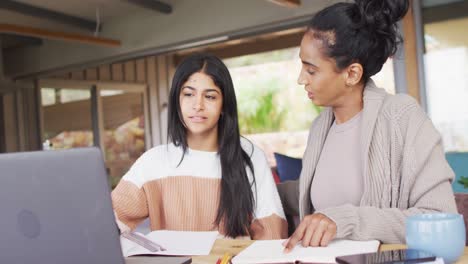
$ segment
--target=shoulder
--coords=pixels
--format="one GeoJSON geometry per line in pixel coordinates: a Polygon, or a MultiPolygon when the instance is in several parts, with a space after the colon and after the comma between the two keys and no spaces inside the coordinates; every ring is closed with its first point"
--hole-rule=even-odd
{"type": "Polygon", "coordinates": [[[176,153],[178,150],[178,148],[171,144],[166,145],[162,145],[156,146],[150,149],[145,152],[137,159],[133,165],[130,170],[142,175],[146,173],[157,171],[161,171],[161,169],[165,167],[169,162],[170,157],[176,155],[169,155],[172,153],[176,153]]]}
{"type": "Polygon", "coordinates": [[[169,145],[159,145],[152,148],[143,153],[137,161],[144,163],[151,161],[158,160],[162,157],[167,156],[165,155],[169,152],[174,151],[175,147],[171,144],[167,144],[169,145]]]}
{"type": "Polygon", "coordinates": [[[388,127],[394,131],[399,131],[400,134],[405,136],[407,142],[411,142],[415,140],[419,137],[423,137],[437,141],[440,137],[440,135],[427,114],[424,110],[414,98],[406,94],[399,94],[395,95],[389,95],[386,99],[381,109],[381,113],[380,118],[384,120],[388,127]]]}
{"type": "Polygon", "coordinates": [[[418,102],[411,96],[407,94],[397,94],[393,95],[387,95],[385,98],[383,105],[383,109],[387,111],[394,112],[402,112],[410,110],[416,108],[420,108],[418,102]]]}
{"type": "Polygon", "coordinates": [[[396,121],[399,123],[403,122],[405,124],[409,125],[410,120],[418,123],[424,120],[428,119],[427,115],[419,104],[414,98],[409,95],[405,94],[398,94],[394,95],[388,95],[383,102],[381,110],[382,116],[388,119],[396,121]]]}

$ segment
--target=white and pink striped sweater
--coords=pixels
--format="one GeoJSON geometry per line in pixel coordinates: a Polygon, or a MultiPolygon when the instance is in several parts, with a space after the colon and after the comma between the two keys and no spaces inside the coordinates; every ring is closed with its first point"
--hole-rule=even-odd
{"type": "MultiPolygon", "coordinates": [[[[214,224],[218,207],[220,195],[221,169],[219,155],[215,152],[207,152],[188,149],[182,163],[178,166],[181,159],[182,149],[170,144],[155,147],[142,155],[125,175],[112,193],[113,206],[119,221],[133,229],[143,220],[149,216],[151,230],[165,229],[170,230],[203,231],[217,230],[224,235],[222,224],[219,228],[214,224]]],[[[255,202],[254,215],[250,230],[251,239],[277,239],[287,237],[287,224],[277,190],[269,167],[263,152],[246,140],[241,140],[244,150],[251,155],[256,181],[256,191],[253,185],[255,202]]],[[[248,169],[248,177],[252,179],[248,169]]]]}

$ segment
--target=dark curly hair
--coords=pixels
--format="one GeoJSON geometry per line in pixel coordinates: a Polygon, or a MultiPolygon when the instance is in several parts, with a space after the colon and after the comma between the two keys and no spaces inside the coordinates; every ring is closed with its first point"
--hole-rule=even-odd
{"type": "Polygon", "coordinates": [[[335,60],[338,70],[341,70],[353,63],[360,63],[364,69],[362,78],[366,81],[372,76],[379,72],[386,61],[389,57],[395,54],[398,44],[402,42],[402,38],[398,33],[396,24],[407,12],[409,5],[408,0],[356,0],[355,3],[337,3],[322,10],[313,17],[308,26],[308,32],[312,32],[314,37],[322,41],[325,55],[335,60]]]}

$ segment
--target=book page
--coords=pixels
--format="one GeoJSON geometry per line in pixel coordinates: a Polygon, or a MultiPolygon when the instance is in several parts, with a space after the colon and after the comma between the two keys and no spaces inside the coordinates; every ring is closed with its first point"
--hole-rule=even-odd
{"type": "Polygon", "coordinates": [[[144,236],[149,239],[162,246],[167,250],[163,251],[153,252],[121,236],[121,243],[123,255],[126,257],[134,255],[139,255],[148,254],[155,255],[180,256],[209,255],[212,247],[218,235],[218,231],[200,232],[174,231],[162,230],[158,230],[142,236],[144,236]]]}
{"type": "Polygon", "coordinates": [[[333,241],[326,247],[308,247],[304,248],[300,243],[289,253],[283,253],[284,247],[281,243],[285,240],[266,240],[264,241],[256,241],[250,246],[233,258],[232,263],[235,264],[258,263],[293,263],[296,261],[322,263],[335,263],[335,258],[338,256],[356,254],[377,252],[380,244],[378,240],[366,241],[338,240],[333,241]]]}

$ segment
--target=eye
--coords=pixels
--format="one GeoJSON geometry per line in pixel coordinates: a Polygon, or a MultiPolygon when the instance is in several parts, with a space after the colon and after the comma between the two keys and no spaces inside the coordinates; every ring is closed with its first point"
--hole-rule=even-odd
{"type": "Polygon", "coordinates": [[[315,73],[315,71],[309,70],[307,70],[307,73],[310,75],[314,75],[315,73]]]}
{"type": "Polygon", "coordinates": [[[215,100],[216,98],[216,96],[212,95],[206,95],[205,98],[209,100],[215,100]]]}
{"type": "Polygon", "coordinates": [[[185,97],[189,97],[193,96],[193,93],[188,92],[184,92],[183,95],[185,97]]]}

